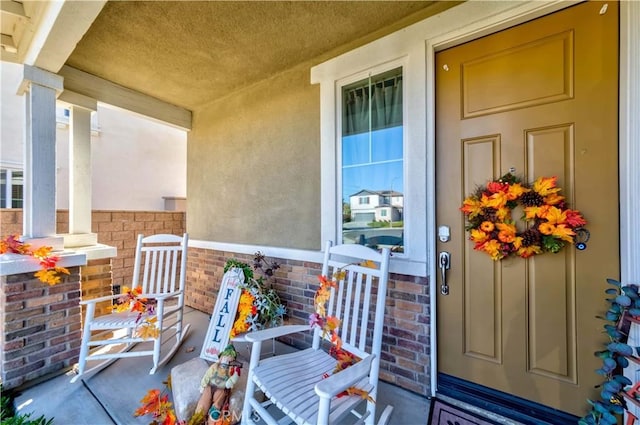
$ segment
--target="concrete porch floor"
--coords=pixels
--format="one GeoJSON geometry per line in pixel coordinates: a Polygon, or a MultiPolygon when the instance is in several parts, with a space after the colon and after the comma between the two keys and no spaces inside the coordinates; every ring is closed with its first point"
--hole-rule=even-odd
{"type": "MultiPolygon", "coordinates": [[[[73,384],[69,382],[73,375],[60,375],[23,390],[15,399],[17,410],[22,413],[33,413],[32,419],[42,415],[49,419],[53,418],[54,425],[108,425],[149,424],[151,420],[150,416],[134,417],[133,413],[140,405],[139,401],[150,388],[164,389],[163,381],[167,379],[173,367],[199,356],[209,321],[209,315],[187,307],[184,318],[185,322],[192,324],[189,334],[172,360],[153,375],[148,374],[152,360],[148,357],[120,359],[96,374],[87,376],[73,384]]],[[[426,398],[381,381],[378,396],[378,415],[388,404],[395,407],[389,423],[401,425],[426,425],[430,401],[426,398]]],[[[248,358],[248,347],[235,344],[241,356],[248,358]]]]}

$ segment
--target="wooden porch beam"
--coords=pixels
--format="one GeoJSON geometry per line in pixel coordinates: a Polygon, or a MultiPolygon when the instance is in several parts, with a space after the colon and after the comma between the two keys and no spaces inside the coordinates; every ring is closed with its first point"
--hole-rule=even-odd
{"type": "Polygon", "coordinates": [[[58,74],[64,78],[64,88],[89,97],[99,101],[161,122],[188,131],[192,129],[192,114],[189,110],[176,106],[93,75],[64,64],[58,74]]]}

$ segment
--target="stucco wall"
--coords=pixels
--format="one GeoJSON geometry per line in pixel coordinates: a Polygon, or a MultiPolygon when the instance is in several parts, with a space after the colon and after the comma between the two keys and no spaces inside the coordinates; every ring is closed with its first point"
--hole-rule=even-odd
{"type": "MultiPolygon", "coordinates": [[[[143,210],[164,210],[164,196],[186,197],[186,132],[121,110],[98,105],[97,116],[100,132],[91,136],[92,158],[92,209],[143,210]]],[[[57,208],[68,208],[69,202],[68,180],[69,176],[69,131],[68,126],[58,124],[57,133],[57,208]]]]}
{"type": "MultiPolygon", "coordinates": [[[[186,197],[186,132],[123,110],[98,104],[97,116],[98,132],[94,132],[91,137],[92,157],[92,209],[139,210],[164,210],[164,196],[186,197]]],[[[0,65],[0,84],[2,97],[0,131],[0,167],[23,170],[23,156],[25,111],[25,97],[16,95],[18,85],[22,79],[22,66],[5,62],[0,65]]],[[[58,122],[56,133],[56,205],[59,210],[69,208],[69,127],[62,122],[58,122]]]]}
{"type": "Polygon", "coordinates": [[[0,163],[5,167],[21,166],[23,160],[22,146],[25,108],[24,97],[15,95],[22,78],[22,66],[13,63],[5,62],[0,62],[0,80],[1,96],[2,102],[0,106],[0,163]]]}
{"type": "Polygon", "coordinates": [[[309,64],[271,78],[194,112],[194,124],[188,140],[188,186],[187,227],[192,239],[252,244],[303,249],[317,249],[321,248],[320,233],[320,178],[319,87],[309,83],[309,64]]]}

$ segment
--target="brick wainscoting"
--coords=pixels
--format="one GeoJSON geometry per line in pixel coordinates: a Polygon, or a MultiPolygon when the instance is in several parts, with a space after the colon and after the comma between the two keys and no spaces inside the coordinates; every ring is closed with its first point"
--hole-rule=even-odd
{"type": "MultiPolygon", "coordinates": [[[[387,305],[380,370],[380,377],[385,381],[425,396],[429,394],[428,370],[430,355],[429,332],[429,310],[428,279],[392,274],[389,281],[387,305]]],[[[213,310],[226,261],[232,257],[252,265],[254,256],[197,248],[190,248],[188,262],[186,304],[199,310],[209,313],[213,310]]],[[[286,304],[288,312],[288,322],[292,324],[302,324],[307,323],[318,282],[317,277],[321,270],[321,264],[307,262],[269,258],[278,262],[281,267],[276,272],[275,277],[272,281],[273,286],[286,304]]],[[[287,343],[301,348],[310,346],[310,336],[306,340],[299,336],[297,339],[282,340],[287,343]]]]}
{"type": "MultiPolygon", "coordinates": [[[[429,395],[428,369],[430,356],[429,333],[429,300],[427,279],[392,274],[389,283],[389,294],[386,312],[380,375],[383,380],[422,395],[429,395]]],[[[181,212],[149,212],[93,211],[93,232],[98,233],[98,242],[118,248],[118,255],[115,259],[94,260],[77,272],[82,283],[82,297],[94,297],[111,294],[111,279],[116,286],[132,281],[136,234],[172,233],[181,235],[185,230],[185,214],[181,212]]],[[[252,265],[254,256],[190,247],[188,262],[186,304],[209,315],[213,309],[226,261],[233,257],[252,265]]],[[[270,258],[279,262],[281,267],[276,273],[273,285],[287,306],[289,323],[307,323],[321,268],[320,264],[299,261],[270,258]]],[[[52,364],[37,363],[47,371],[57,367],[66,367],[76,362],[80,338],[79,294],[75,302],[78,319],[77,329],[65,341],[65,350],[58,352],[61,336],[52,336],[48,343],[57,348],[48,348],[56,361],[52,364]],[[58,359],[68,354],[74,357],[58,359]]],[[[3,235],[22,233],[22,210],[0,210],[3,235]]],[[[39,340],[44,330],[28,325],[32,318],[26,318],[13,325],[21,328],[11,331],[13,336],[22,332],[25,340],[39,340]]],[[[16,365],[28,360],[30,353],[24,353],[24,360],[16,354],[23,349],[20,341],[14,338],[11,343],[5,339],[5,352],[14,353],[4,362],[16,365]]],[[[58,211],[58,233],[68,232],[68,211],[58,211]]],[[[32,379],[39,374],[33,366],[17,366],[25,373],[23,378],[32,379]]],[[[282,341],[301,348],[309,345],[311,341],[300,338],[282,341]]],[[[36,280],[29,284],[41,288],[42,284],[36,280]]],[[[61,286],[44,289],[56,291],[61,290],[61,286]]],[[[38,346],[31,353],[46,348],[38,346]]],[[[107,313],[109,306],[105,305],[102,311],[107,313]]],[[[38,354],[30,354],[34,360],[38,354]]]]}
{"type": "MultiPolygon", "coordinates": [[[[92,232],[97,234],[98,243],[117,247],[117,257],[112,260],[112,276],[115,284],[120,285],[130,283],[133,272],[136,239],[139,232],[148,235],[159,233],[169,233],[181,235],[185,232],[185,213],[169,211],[120,211],[93,210],[92,215],[92,232]]],[[[22,233],[22,209],[0,209],[1,237],[22,233]]],[[[58,234],[67,233],[69,228],[68,210],[58,210],[56,220],[58,234]]]]}
{"type": "MultiPolygon", "coordinates": [[[[117,247],[117,258],[89,260],[87,265],[70,269],[72,275],[64,278],[64,282],[50,287],[36,279],[32,273],[3,276],[0,295],[4,298],[0,320],[4,333],[2,338],[4,355],[1,370],[3,386],[7,389],[23,385],[43,376],[70,368],[77,362],[81,337],[81,325],[84,315],[78,301],[114,294],[114,285],[128,285],[133,275],[136,239],[138,234],[172,233],[180,235],[184,234],[185,218],[184,212],[150,212],[92,211],[92,231],[98,235],[98,242],[117,247]]],[[[2,227],[2,237],[22,233],[22,209],[1,209],[0,216],[2,227]]],[[[68,233],[68,211],[57,211],[57,232],[68,233]]],[[[111,309],[111,303],[107,301],[98,306],[97,314],[108,314],[111,309]]]]}
{"type": "Polygon", "coordinates": [[[34,277],[34,273],[25,273],[7,276],[2,276],[0,291],[4,308],[2,312],[2,321],[4,325],[3,346],[2,381],[5,389],[13,388],[51,373],[71,367],[78,359],[81,336],[80,291],[80,267],[71,267],[69,276],[63,276],[62,282],[54,286],[44,284],[34,277]]]}

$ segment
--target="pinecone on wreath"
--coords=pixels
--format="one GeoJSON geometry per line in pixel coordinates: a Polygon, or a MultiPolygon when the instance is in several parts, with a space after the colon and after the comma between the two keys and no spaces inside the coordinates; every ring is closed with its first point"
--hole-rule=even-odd
{"type": "Polygon", "coordinates": [[[526,230],[526,231],[522,233],[522,245],[526,247],[534,245],[539,245],[541,241],[541,235],[539,231],[535,228],[531,228],[526,230]]]}
{"type": "Polygon", "coordinates": [[[532,190],[528,192],[523,193],[520,198],[520,202],[526,207],[540,206],[544,204],[544,198],[537,192],[532,190]]]}

